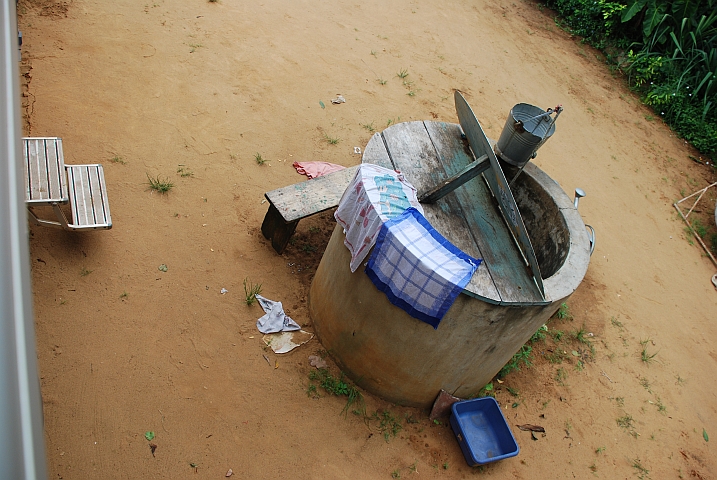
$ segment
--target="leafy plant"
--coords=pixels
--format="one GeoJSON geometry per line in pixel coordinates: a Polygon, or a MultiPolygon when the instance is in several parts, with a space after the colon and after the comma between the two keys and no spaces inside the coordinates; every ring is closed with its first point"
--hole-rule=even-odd
{"type": "Polygon", "coordinates": [[[532,348],[529,344],[525,344],[515,353],[511,359],[500,371],[497,376],[500,378],[503,378],[511,372],[516,370],[520,370],[520,365],[521,363],[528,367],[532,366],[531,360],[532,348]]]}
{"type": "Polygon", "coordinates": [[[408,71],[405,69],[403,69],[398,72],[400,73],[397,73],[397,77],[401,78],[402,79],[406,78],[408,75],[408,71]]]}
{"type": "Polygon", "coordinates": [[[548,332],[548,328],[547,325],[543,324],[531,337],[529,341],[530,343],[534,343],[541,340],[545,340],[546,336],[546,332],[548,332]]]}
{"type": "Polygon", "coordinates": [[[355,405],[359,407],[355,412],[365,417],[365,412],[366,408],[362,393],[353,385],[346,382],[344,373],[342,371],[339,378],[334,377],[326,368],[322,368],[310,372],[309,377],[310,381],[315,381],[326,392],[336,396],[347,396],[347,402],[341,412],[346,416],[353,405],[355,405]]]}
{"type": "Polygon", "coordinates": [[[485,397],[489,396],[493,397],[495,396],[493,383],[491,382],[490,382],[484,386],[479,392],[477,396],[478,397],[485,397]]]}
{"type": "Polygon", "coordinates": [[[570,313],[569,306],[565,303],[561,303],[561,304],[556,314],[558,319],[565,320],[572,320],[573,317],[570,313]]]}
{"type": "Polygon", "coordinates": [[[619,427],[626,429],[631,429],[633,426],[633,419],[630,414],[625,414],[624,416],[617,418],[616,422],[619,427]]]}
{"type": "Polygon", "coordinates": [[[261,154],[257,152],[254,156],[255,160],[258,165],[263,165],[266,161],[262,156],[261,154]]]}
{"type": "Polygon", "coordinates": [[[554,341],[557,343],[561,341],[563,336],[564,336],[564,332],[556,329],[549,332],[554,341]]]}
{"type": "Polygon", "coordinates": [[[315,384],[309,384],[307,388],[307,396],[317,398],[318,396],[317,388],[315,384]]]}
{"type": "Polygon", "coordinates": [[[372,418],[379,422],[379,429],[383,435],[386,442],[388,443],[391,437],[395,437],[403,428],[399,420],[388,411],[384,410],[380,415],[378,411],[374,412],[372,418]]]}
{"type": "Polygon", "coordinates": [[[317,251],[317,247],[308,243],[304,243],[301,248],[302,250],[303,251],[307,253],[312,253],[317,251]]]}

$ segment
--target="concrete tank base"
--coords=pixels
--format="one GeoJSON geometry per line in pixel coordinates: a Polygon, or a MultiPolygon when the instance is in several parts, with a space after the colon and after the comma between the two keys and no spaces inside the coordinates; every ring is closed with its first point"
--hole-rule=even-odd
{"type": "Polygon", "coordinates": [[[391,402],[406,406],[429,407],[441,389],[460,397],[474,396],[494,377],[520,347],[551,317],[582,281],[589,261],[589,243],[582,220],[569,199],[556,183],[536,167],[529,164],[514,188],[516,199],[534,244],[545,244],[542,263],[552,263],[551,276],[544,280],[547,304],[514,306],[489,302],[461,293],[436,330],[391,304],[383,293],[376,289],[362,268],[353,273],[349,270],[350,253],[343,243],[344,233],[338,225],[334,231],[313,280],[309,295],[309,311],[317,334],[323,345],[340,367],[358,386],[391,402]]]}

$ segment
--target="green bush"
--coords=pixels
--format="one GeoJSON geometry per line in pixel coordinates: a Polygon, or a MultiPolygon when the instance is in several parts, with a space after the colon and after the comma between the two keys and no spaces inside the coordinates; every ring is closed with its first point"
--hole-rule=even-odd
{"type": "Polygon", "coordinates": [[[620,25],[621,12],[627,7],[623,4],[601,0],[549,0],[545,3],[560,14],[561,19],[557,21],[558,25],[576,35],[583,37],[584,41],[598,48],[603,49],[612,41],[616,40],[616,27],[620,25]]]}
{"type": "Polygon", "coordinates": [[[546,4],[557,11],[560,17],[555,23],[581,37],[587,42],[606,53],[607,58],[626,74],[630,85],[640,93],[644,101],[679,135],[691,143],[702,153],[717,159],[717,0],[625,0],[617,3],[601,0],[547,0],[546,4]]]}

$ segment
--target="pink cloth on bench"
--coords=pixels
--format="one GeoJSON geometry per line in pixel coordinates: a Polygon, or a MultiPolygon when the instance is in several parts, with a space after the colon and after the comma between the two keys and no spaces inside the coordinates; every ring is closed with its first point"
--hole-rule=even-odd
{"type": "Polygon", "coordinates": [[[345,169],[343,166],[326,162],[318,161],[312,161],[310,162],[294,162],[293,165],[299,174],[305,175],[310,179],[314,178],[345,169]]]}

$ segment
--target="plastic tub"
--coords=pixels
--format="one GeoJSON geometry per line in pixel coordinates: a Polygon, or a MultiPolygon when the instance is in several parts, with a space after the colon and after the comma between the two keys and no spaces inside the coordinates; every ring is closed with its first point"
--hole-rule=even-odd
{"type": "Polygon", "coordinates": [[[515,456],[519,453],[519,447],[496,400],[492,397],[484,397],[458,402],[452,405],[451,426],[456,436],[467,463],[471,466],[481,465],[515,456]]]}

